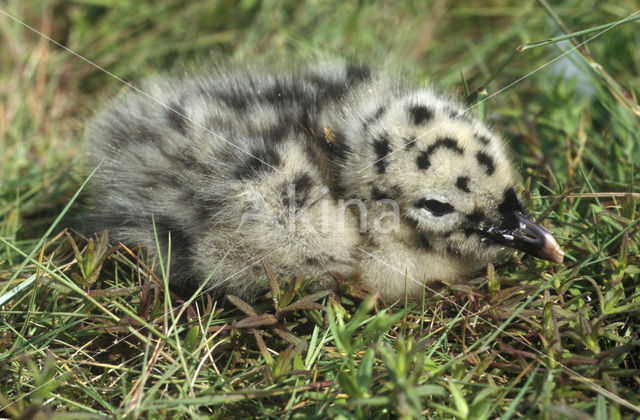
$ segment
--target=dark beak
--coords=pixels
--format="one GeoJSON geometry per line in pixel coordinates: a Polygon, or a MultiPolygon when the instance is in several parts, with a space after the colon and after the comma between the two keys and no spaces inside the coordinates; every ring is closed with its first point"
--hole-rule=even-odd
{"type": "Polygon", "coordinates": [[[535,223],[519,212],[514,212],[509,218],[509,228],[490,228],[483,233],[495,242],[514,248],[537,257],[558,263],[562,263],[564,254],[557,242],[549,231],[535,223]]]}

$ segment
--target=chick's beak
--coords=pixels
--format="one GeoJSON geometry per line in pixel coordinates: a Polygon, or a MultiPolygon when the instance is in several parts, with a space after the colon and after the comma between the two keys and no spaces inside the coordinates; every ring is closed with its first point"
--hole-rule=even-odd
{"type": "Polygon", "coordinates": [[[557,242],[549,231],[541,226],[535,223],[519,212],[515,212],[513,216],[515,219],[515,228],[506,229],[502,228],[490,228],[485,232],[490,238],[499,243],[506,245],[537,257],[558,263],[563,263],[564,253],[557,242]]]}

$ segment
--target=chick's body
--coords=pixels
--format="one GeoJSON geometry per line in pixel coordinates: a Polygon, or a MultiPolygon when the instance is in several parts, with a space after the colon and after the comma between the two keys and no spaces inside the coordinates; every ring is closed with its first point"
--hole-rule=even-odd
{"type": "Polygon", "coordinates": [[[364,283],[388,299],[421,295],[424,281],[458,279],[505,254],[505,244],[548,258],[560,252],[555,241],[540,255],[549,234],[538,230],[538,243],[526,243],[523,233],[529,222],[515,190],[518,179],[506,155],[501,139],[450,99],[397,78],[391,79],[364,66],[332,63],[312,65],[283,73],[244,70],[148,81],[140,93],[129,93],[111,103],[91,122],[88,129],[90,164],[100,167],[92,180],[92,194],[98,226],[108,228],[112,239],[156,251],[156,235],[163,260],[170,254],[171,284],[189,294],[205,281],[218,292],[250,297],[265,289],[266,282],[260,259],[267,258],[279,279],[305,274],[330,288],[334,271],[347,276],[359,273],[364,283]]]}

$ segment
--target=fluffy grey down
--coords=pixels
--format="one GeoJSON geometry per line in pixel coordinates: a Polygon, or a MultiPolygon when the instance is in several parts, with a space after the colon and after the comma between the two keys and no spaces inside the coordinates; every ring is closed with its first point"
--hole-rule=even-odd
{"type": "Polygon", "coordinates": [[[390,300],[406,296],[421,296],[425,281],[460,279],[511,252],[508,245],[542,257],[539,243],[527,244],[522,232],[527,215],[517,193],[518,179],[499,135],[464,110],[459,103],[430,89],[416,86],[395,75],[388,77],[365,66],[342,63],[317,63],[280,73],[245,69],[150,80],[140,88],[157,101],[133,91],[114,99],[89,123],[87,131],[90,170],[101,164],[90,185],[97,230],[108,228],[112,240],[145,247],[157,257],[154,222],[164,261],[171,241],[170,282],[178,290],[189,295],[206,279],[215,292],[251,298],[268,286],[259,260],[266,257],[279,280],[303,274],[317,279],[318,287],[332,287],[332,271],[348,276],[359,273],[364,284],[390,300]]]}

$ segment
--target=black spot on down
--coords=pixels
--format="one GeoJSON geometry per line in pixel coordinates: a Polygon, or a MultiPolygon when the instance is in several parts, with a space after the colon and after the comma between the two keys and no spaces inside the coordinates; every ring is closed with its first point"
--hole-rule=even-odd
{"type": "Polygon", "coordinates": [[[487,175],[491,175],[494,173],[495,169],[495,165],[494,160],[486,153],[481,151],[476,153],[476,158],[478,162],[480,165],[485,167],[485,171],[487,175]]]}
{"type": "Polygon", "coordinates": [[[498,207],[499,212],[503,218],[503,224],[505,228],[512,229],[516,227],[518,223],[515,214],[519,212],[526,215],[526,211],[513,188],[508,188],[504,193],[502,202],[498,207]]]}
{"type": "Polygon", "coordinates": [[[469,177],[458,177],[456,183],[456,187],[461,190],[465,192],[469,193],[470,191],[468,187],[468,184],[470,180],[469,177]]]}
{"type": "Polygon", "coordinates": [[[405,147],[408,151],[409,150],[415,147],[417,142],[417,138],[415,136],[411,136],[403,139],[405,143],[405,147]]]}
{"type": "Polygon", "coordinates": [[[367,81],[371,78],[371,72],[369,68],[365,66],[350,64],[346,66],[346,71],[347,83],[352,84],[367,81]]]}
{"type": "Polygon", "coordinates": [[[187,121],[184,116],[186,115],[183,107],[176,103],[172,103],[166,110],[166,117],[168,121],[171,128],[183,135],[186,135],[187,127],[187,121]]]}
{"type": "Polygon", "coordinates": [[[443,137],[437,139],[433,144],[429,146],[427,150],[420,153],[417,159],[417,164],[420,169],[428,169],[430,166],[430,157],[434,152],[440,148],[444,148],[449,149],[460,155],[464,154],[464,150],[460,147],[455,139],[448,137],[443,137]]]}
{"type": "Polygon", "coordinates": [[[498,205],[498,210],[502,215],[506,215],[515,212],[520,212],[525,213],[524,209],[514,189],[509,187],[504,193],[503,200],[499,206],[498,205]]]}
{"type": "Polygon", "coordinates": [[[414,125],[422,125],[426,123],[432,119],[434,115],[433,110],[423,105],[414,105],[409,108],[409,113],[412,121],[414,125]]]}
{"type": "Polygon", "coordinates": [[[431,154],[439,148],[447,148],[453,151],[458,154],[462,155],[465,151],[458,145],[458,141],[450,137],[443,137],[437,139],[426,151],[431,154]]]}
{"type": "Polygon", "coordinates": [[[278,153],[271,148],[265,148],[261,149],[254,149],[248,152],[251,153],[246,155],[245,161],[235,170],[234,175],[237,179],[251,178],[261,172],[267,172],[274,169],[276,167],[281,164],[281,159],[278,153]]]}
{"type": "Polygon", "coordinates": [[[487,137],[482,135],[476,134],[475,136],[474,134],[475,139],[476,139],[481,143],[486,146],[487,145],[490,143],[490,139],[487,137]]]}
{"type": "Polygon", "coordinates": [[[209,92],[208,95],[213,98],[218,102],[238,112],[243,111],[251,104],[252,98],[250,98],[243,92],[236,88],[231,88],[230,92],[223,91],[209,92]]]}
{"type": "Polygon", "coordinates": [[[332,160],[345,161],[350,153],[352,153],[352,150],[347,144],[346,138],[342,132],[335,130],[330,130],[335,140],[332,142],[328,142],[325,135],[321,135],[315,136],[316,141],[320,144],[323,149],[327,152],[332,160]]]}
{"type": "Polygon", "coordinates": [[[363,123],[363,128],[366,130],[369,126],[370,125],[375,123],[383,116],[386,111],[385,107],[384,106],[380,106],[373,115],[367,118],[363,123]]]}
{"type": "Polygon", "coordinates": [[[485,215],[482,211],[478,210],[477,210],[466,216],[467,220],[471,222],[479,222],[485,219],[485,215]]]}
{"type": "Polygon", "coordinates": [[[385,173],[388,162],[387,161],[387,156],[391,151],[388,139],[386,137],[382,137],[373,141],[373,145],[376,157],[375,165],[376,165],[379,174],[385,173]]]}
{"type": "Polygon", "coordinates": [[[429,249],[430,247],[430,243],[428,239],[425,235],[420,233],[419,235],[418,233],[418,244],[421,248],[425,249],[429,249]]]}
{"type": "Polygon", "coordinates": [[[396,185],[393,185],[390,190],[384,190],[378,187],[379,186],[374,186],[372,189],[371,195],[374,200],[379,201],[381,200],[396,199],[402,195],[402,190],[400,186],[396,185]]]}
{"type": "MultiPolygon", "coordinates": [[[[314,182],[312,178],[307,172],[301,172],[296,174],[291,184],[291,191],[294,192],[294,198],[296,207],[300,207],[304,205],[304,203],[308,201],[310,196],[312,185],[313,187],[314,182]]],[[[289,193],[289,186],[287,186],[286,204],[288,204],[290,200],[289,193]]]]}
{"type": "Polygon", "coordinates": [[[418,156],[416,160],[417,165],[419,169],[425,170],[429,168],[430,164],[429,153],[425,151],[422,151],[418,156]]]}

